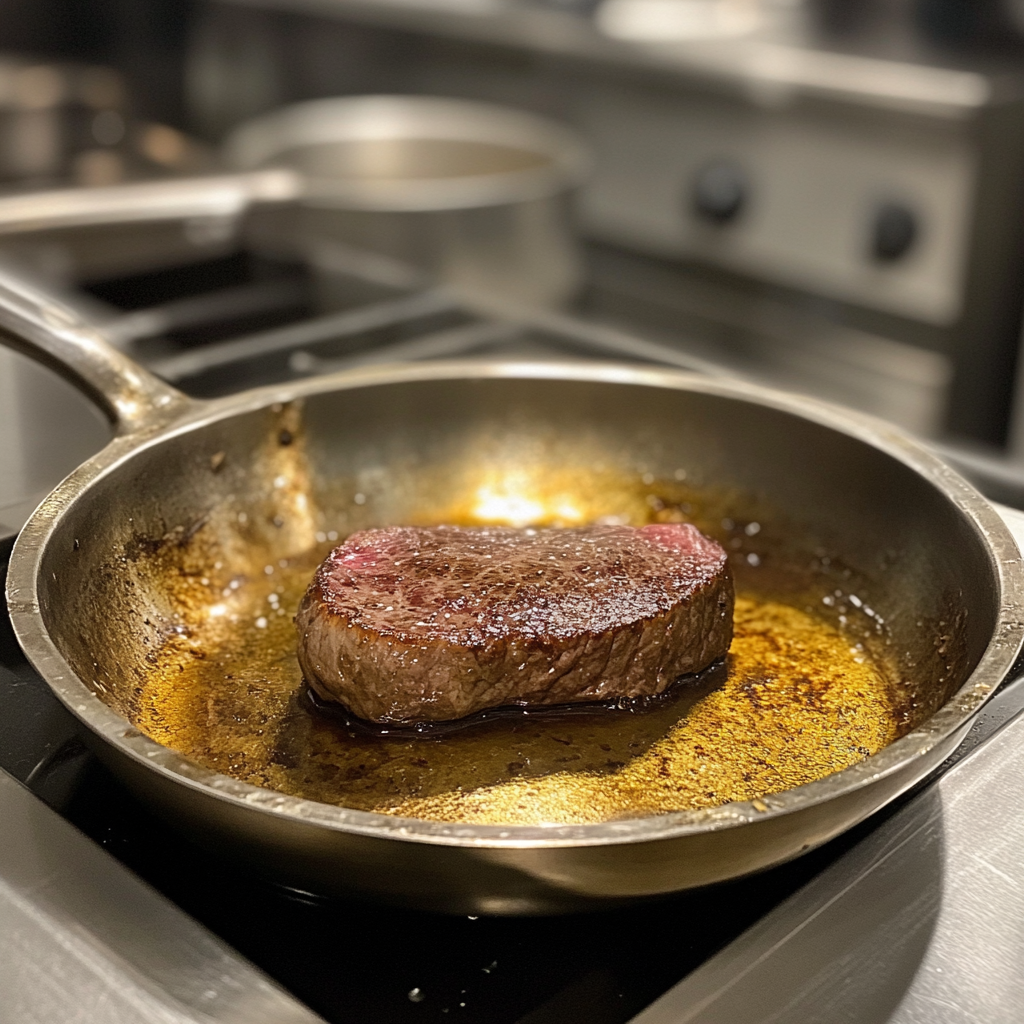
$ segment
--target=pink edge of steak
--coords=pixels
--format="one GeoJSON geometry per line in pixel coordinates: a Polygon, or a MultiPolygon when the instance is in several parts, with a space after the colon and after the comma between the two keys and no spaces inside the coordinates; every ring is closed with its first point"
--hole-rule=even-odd
{"type": "Polygon", "coordinates": [[[605,701],[658,694],[682,675],[698,672],[726,654],[732,638],[733,588],[724,550],[691,525],[601,526],[573,529],[460,528],[454,527],[372,529],[353,534],[321,563],[297,613],[298,657],[306,680],[320,697],[342,703],[359,717],[381,724],[454,720],[487,708],[516,704],[543,705],[605,701]]]}

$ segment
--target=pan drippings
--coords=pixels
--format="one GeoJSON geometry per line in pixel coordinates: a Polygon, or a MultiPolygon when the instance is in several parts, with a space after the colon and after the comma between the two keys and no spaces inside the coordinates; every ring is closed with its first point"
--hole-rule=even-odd
{"type": "Polygon", "coordinates": [[[847,767],[896,739],[900,728],[899,701],[881,668],[852,637],[817,612],[773,599],[739,584],[735,638],[726,663],[678,686],[669,699],[643,710],[494,720],[443,737],[368,736],[316,711],[306,697],[295,655],[294,610],[326,545],[301,558],[286,560],[212,592],[200,622],[167,639],[135,705],[134,724],[149,736],[210,769],[287,794],[358,809],[436,820],[504,824],[582,823],[716,805],[782,791],[847,767]]]}

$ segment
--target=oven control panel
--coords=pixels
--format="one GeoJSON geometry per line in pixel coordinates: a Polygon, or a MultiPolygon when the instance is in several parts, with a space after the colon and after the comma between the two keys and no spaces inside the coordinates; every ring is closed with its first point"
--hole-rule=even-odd
{"type": "Polygon", "coordinates": [[[620,85],[591,89],[577,99],[576,120],[595,152],[595,175],[580,200],[584,228],[595,237],[665,255],[696,259],[777,283],[940,326],[954,322],[961,311],[976,171],[974,149],[966,132],[946,121],[942,125],[838,112],[798,112],[677,91],[626,90],[620,85]]]}

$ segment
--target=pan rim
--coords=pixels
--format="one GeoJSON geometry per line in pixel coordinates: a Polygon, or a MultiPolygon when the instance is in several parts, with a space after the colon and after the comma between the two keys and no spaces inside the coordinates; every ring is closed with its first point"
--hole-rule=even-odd
{"type": "Polygon", "coordinates": [[[282,385],[273,385],[209,401],[194,401],[166,425],[117,438],[71,474],[38,506],[16,541],[8,571],[7,600],[14,631],[31,664],[78,721],[121,754],[170,780],[212,798],[319,828],[430,845],[499,849],[578,847],[658,841],[771,821],[849,794],[897,773],[963,729],[1007,674],[1024,645],[1024,576],[1020,571],[1020,552],[1008,527],[986,499],[963,478],[903,431],[867,414],[847,410],[819,400],[758,385],[661,368],[610,363],[457,361],[369,366],[282,385]],[[38,600],[38,576],[47,545],[76,501],[94,484],[145,450],[178,436],[236,415],[314,395],[369,387],[440,380],[502,379],[540,379],[638,385],[697,392],[751,402],[806,419],[871,446],[913,470],[938,489],[969,522],[986,547],[999,591],[995,628],[975,668],[959,690],[923,724],[863,761],[813,782],[750,801],[595,824],[541,826],[460,824],[376,814],[289,796],[236,780],[202,767],[145,736],[105,703],[76,675],[48,634],[38,600]]]}

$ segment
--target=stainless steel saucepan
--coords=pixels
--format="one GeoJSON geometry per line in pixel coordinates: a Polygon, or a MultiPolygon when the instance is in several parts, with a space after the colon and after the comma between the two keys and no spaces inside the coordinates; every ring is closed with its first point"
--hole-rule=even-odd
{"type": "Polygon", "coordinates": [[[286,107],[240,126],[225,143],[224,159],[236,173],[0,197],[0,239],[15,243],[27,257],[52,263],[59,249],[81,279],[130,272],[160,264],[230,251],[243,231],[257,247],[307,254],[314,268],[352,258],[352,250],[374,252],[390,276],[418,274],[471,293],[538,306],[558,306],[571,299],[582,283],[582,261],[571,223],[570,200],[589,169],[585,147],[568,128],[523,111],[462,100],[420,96],[360,96],[318,100],[286,107]]]}
{"type": "Polygon", "coordinates": [[[587,175],[588,159],[583,143],[564,126],[509,108],[454,99],[419,96],[358,96],[315,100],[286,107],[242,125],[227,140],[224,148],[228,164],[246,171],[291,170],[302,180],[300,205],[271,211],[252,229],[279,238],[290,234],[303,246],[334,242],[378,253],[466,291],[542,306],[559,305],[572,297],[582,283],[582,260],[572,232],[568,201],[587,175]]]}
{"type": "MultiPolygon", "coordinates": [[[[15,631],[31,662],[83,726],[95,750],[132,790],[196,839],[257,870],[317,892],[356,892],[399,903],[466,913],[540,913],[666,893],[755,872],[821,844],[882,807],[937,766],[962,738],[974,714],[1010,669],[1024,638],[1024,592],[1016,545],[999,517],[967,483],[911,440],[875,420],[776,392],[659,369],[606,365],[460,363],[373,368],[206,401],[193,401],[128,361],[74,313],[8,275],[0,284],[0,325],[6,342],[57,368],[99,403],[117,428],[113,442],[64,481],[38,508],[16,543],[9,570],[8,600],[15,631]],[[188,697],[172,675],[207,652],[193,648],[195,622],[223,622],[222,642],[257,651],[277,619],[233,629],[229,621],[238,596],[346,531],[374,524],[430,521],[490,495],[489,516],[524,522],[541,514],[529,501],[529,487],[604,516],[624,512],[611,479],[657,482],[684,478],[686,485],[759,519],[762,558],[745,560],[739,583],[756,586],[756,571],[779,592],[856,577],[895,659],[906,698],[902,735],[879,752],[819,781],[724,806],[575,825],[464,824],[349,809],[247,784],[147,738],[143,696],[155,673],[165,681],[165,706],[188,697]]],[[[285,707],[265,728],[287,730],[297,721],[285,707]]],[[[204,714],[216,725],[219,706],[212,700],[204,714]]]]}

